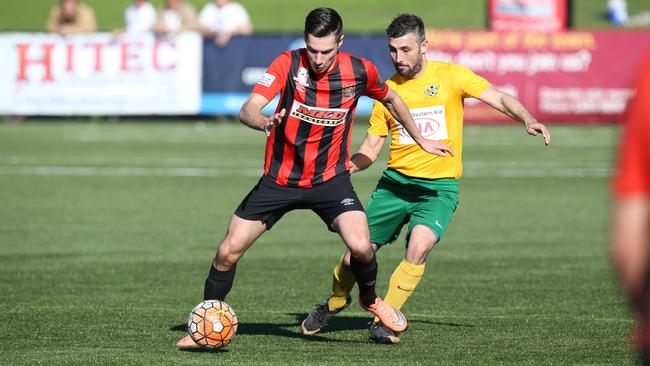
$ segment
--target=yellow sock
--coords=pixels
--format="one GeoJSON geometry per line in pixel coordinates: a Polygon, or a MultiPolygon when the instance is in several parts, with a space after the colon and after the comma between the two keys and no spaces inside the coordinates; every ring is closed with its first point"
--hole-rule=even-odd
{"type": "Polygon", "coordinates": [[[356,283],[356,280],[349,267],[345,267],[343,264],[343,256],[341,258],[333,270],[332,294],[328,300],[328,309],[333,310],[340,309],[345,305],[347,297],[356,283]]]}
{"type": "MultiPolygon", "coordinates": [[[[394,271],[391,276],[388,290],[384,299],[385,302],[400,310],[417,286],[423,276],[425,268],[425,264],[412,264],[403,259],[394,271]]],[[[374,322],[380,321],[376,316],[374,322]]]]}

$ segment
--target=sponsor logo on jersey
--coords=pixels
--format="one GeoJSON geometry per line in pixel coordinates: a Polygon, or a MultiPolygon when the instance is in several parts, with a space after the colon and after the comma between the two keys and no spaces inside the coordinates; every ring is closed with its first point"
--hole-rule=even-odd
{"type": "MultiPolygon", "coordinates": [[[[448,133],[446,124],[445,111],[444,105],[439,105],[413,109],[410,109],[411,114],[422,136],[429,140],[443,140],[448,138],[448,133]]],[[[399,144],[415,144],[415,142],[408,132],[400,122],[396,120],[396,124],[399,132],[399,144]]]]}
{"type": "Polygon", "coordinates": [[[432,97],[437,95],[440,87],[440,85],[430,85],[425,91],[426,96],[432,97]]]}
{"type": "Polygon", "coordinates": [[[344,87],[342,91],[343,97],[347,99],[347,98],[351,98],[354,96],[355,92],[355,85],[349,85],[351,86],[344,87]]]}
{"type": "Polygon", "coordinates": [[[296,76],[293,78],[296,83],[296,86],[299,90],[304,91],[304,87],[308,87],[309,85],[309,74],[308,70],[304,67],[300,67],[296,76]]]}
{"type": "Polygon", "coordinates": [[[275,79],[275,76],[271,74],[267,73],[264,73],[263,75],[257,83],[266,87],[270,87],[275,79]]]}
{"type": "Polygon", "coordinates": [[[294,102],[291,108],[290,116],[295,117],[303,121],[317,125],[330,126],[336,126],[344,123],[349,109],[323,108],[308,106],[299,102],[294,100],[294,102]]]}

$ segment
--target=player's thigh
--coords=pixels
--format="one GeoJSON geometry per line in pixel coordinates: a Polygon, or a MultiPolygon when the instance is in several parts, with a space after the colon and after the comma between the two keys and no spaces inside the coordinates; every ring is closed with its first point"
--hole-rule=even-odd
{"type": "Polygon", "coordinates": [[[236,215],[233,215],[229,224],[227,232],[220,244],[218,249],[216,258],[214,260],[214,266],[221,271],[226,271],[231,269],[239,260],[260,235],[267,229],[263,222],[256,220],[246,220],[241,218],[236,215]]]}
{"type": "Polygon", "coordinates": [[[372,255],[372,248],[370,244],[370,238],[365,213],[362,211],[348,211],[341,214],[334,219],[331,226],[334,231],[338,233],[348,248],[350,252],[356,255],[361,254],[368,256],[372,255]]]}
{"type": "Polygon", "coordinates": [[[408,201],[401,197],[399,191],[389,187],[383,187],[380,185],[374,190],[366,207],[366,213],[370,230],[371,242],[381,246],[392,242],[398,237],[402,228],[408,220],[408,201]]]}
{"type": "Polygon", "coordinates": [[[434,234],[438,242],[444,235],[456,209],[458,204],[458,193],[451,191],[438,190],[436,193],[429,196],[428,197],[410,205],[409,209],[410,217],[407,239],[409,241],[413,228],[417,225],[422,225],[428,227],[434,234]]]}
{"type": "Polygon", "coordinates": [[[226,235],[220,246],[220,254],[223,251],[231,255],[243,254],[255,241],[260,236],[266,231],[266,225],[262,222],[258,220],[249,220],[241,218],[235,214],[231,218],[226,235]]]}

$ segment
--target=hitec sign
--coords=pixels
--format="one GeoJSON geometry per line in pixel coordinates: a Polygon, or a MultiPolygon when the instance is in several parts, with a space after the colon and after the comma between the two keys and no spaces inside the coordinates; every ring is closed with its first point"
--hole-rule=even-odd
{"type": "Polygon", "coordinates": [[[172,114],[196,114],[200,108],[202,39],[198,34],[189,33],[173,38],[156,39],[152,36],[124,37],[115,38],[110,34],[91,34],[63,38],[55,35],[17,33],[0,35],[0,53],[4,54],[0,62],[0,114],[69,115],[75,114],[94,115],[172,114]]]}

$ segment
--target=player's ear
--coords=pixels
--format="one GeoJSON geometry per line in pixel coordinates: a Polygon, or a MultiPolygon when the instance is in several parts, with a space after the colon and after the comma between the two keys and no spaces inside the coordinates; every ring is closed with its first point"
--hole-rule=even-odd
{"type": "Polygon", "coordinates": [[[338,42],[337,47],[337,48],[341,48],[343,44],[344,39],[344,35],[341,35],[341,37],[338,42]]]}
{"type": "Polygon", "coordinates": [[[420,46],[420,50],[422,54],[426,54],[427,53],[428,45],[428,40],[425,39],[421,44],[420,46]]]}

